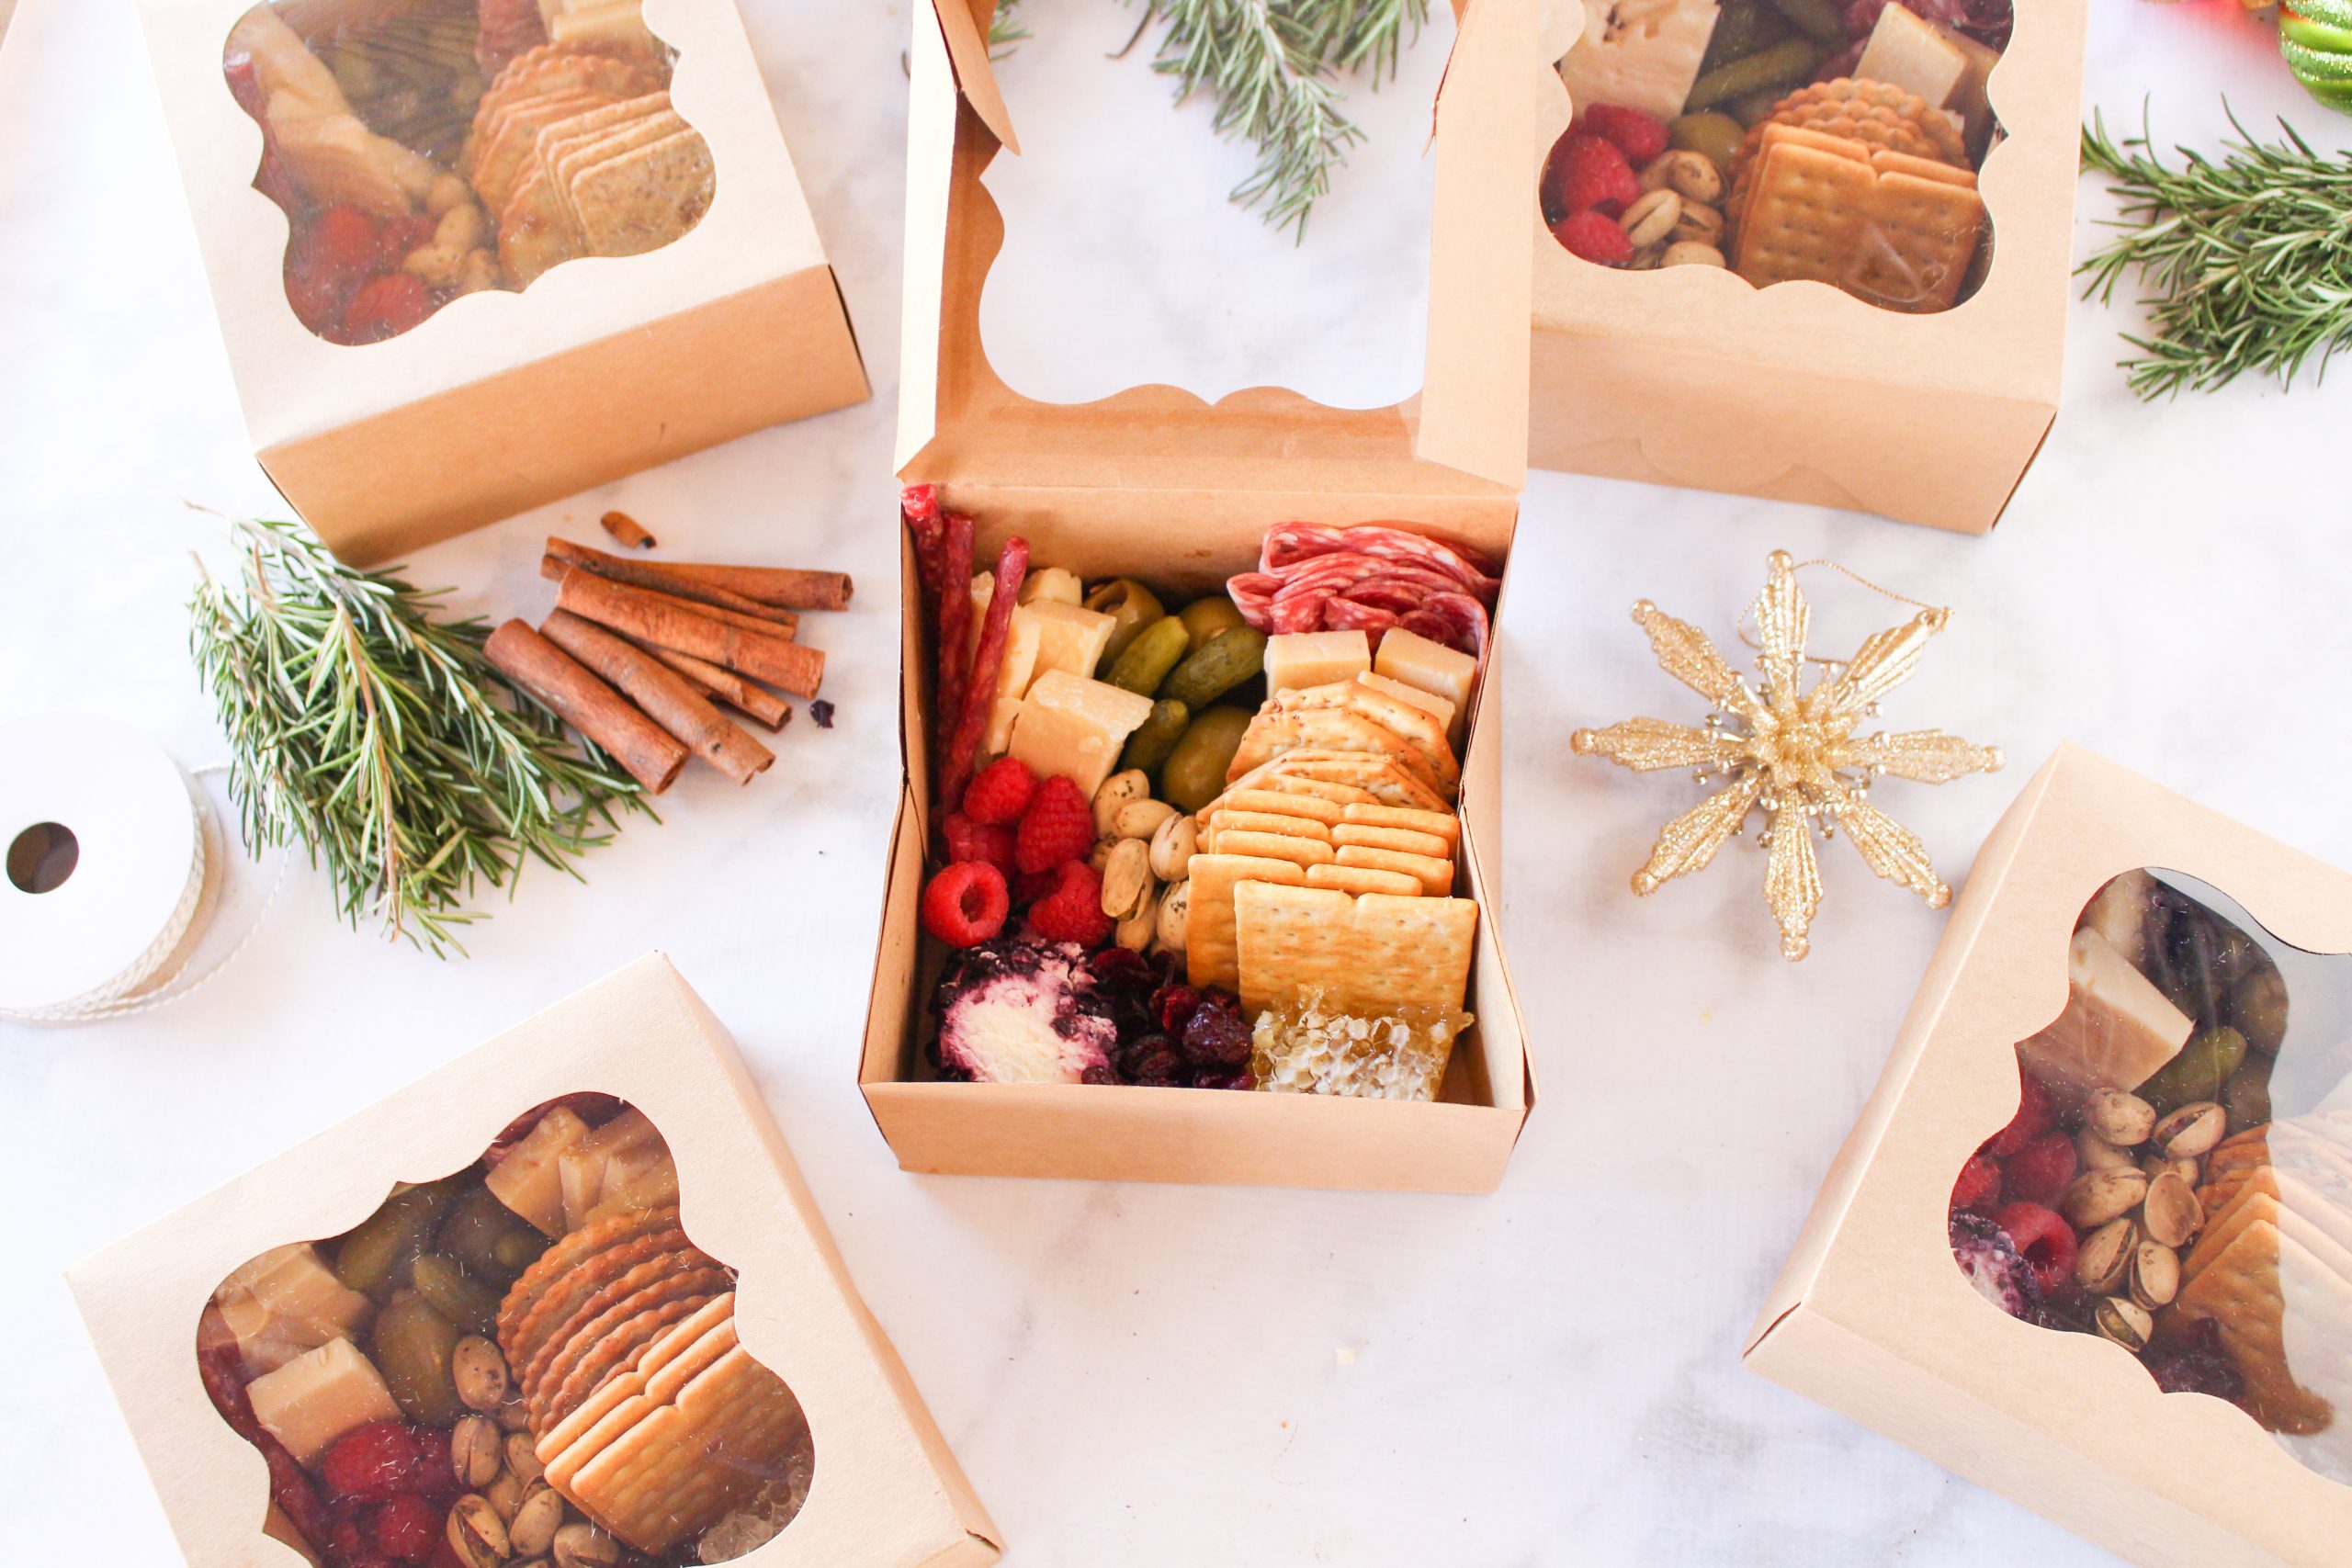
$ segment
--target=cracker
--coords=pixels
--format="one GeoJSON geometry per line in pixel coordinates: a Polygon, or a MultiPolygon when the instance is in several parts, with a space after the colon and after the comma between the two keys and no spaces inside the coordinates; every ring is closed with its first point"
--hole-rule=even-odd
{"type": "Polygon", "coordinates": [[[1350,806],[1344,809],[1342,819],[1347,823],[1361,826],[1394,828],[1428,834],[1443,839],[1449,846],[1458,843],[1460,836],[1460,820],[1452,813],[1385,806],[1374,803],[1350,806]]]}
{"type": "Polygon", "coordinates": [[[1294,862],[1215,853],[1196,853],[1189,863],[1190,903],[1186,924],[1187,982],[1196,987],[1215,986],[1232,992],[1238,987],[1238,966],[1233,890],[1249,880],[1296,886],[1305,883],[1304,870],[1294,862]]]}
{"type": "Polygon", "coordinates": [[[549,176],[535,166],[524,177],[499,216],[498,242],[501,265],[511,285],[524,288],[553,267],[585,254],[585,244],[549,176]]]}
{"type": "Polygon", "coordinates": [[[573,1476],[573,1492],[584,1507],[607,1522],[622,1538],[641,1551],[659,1556],[751,1499],[767,1481],[784,1454],[805,1433],[806,1420],[797,1401],[779,1378],[738,1347],[685,1384],[675,1399],[625,1432],[573,1476]]]}
{"type": "Polygon", "coordinates": [[[1338,848],[1335,858],[1340,865],[1384,871],[1413,877],[1419,891],[1431,897],[1442,897],[1453,891],[1454,869],[1450,858],[1351,844],[1338,848]]]}
{"type": "Polygon", "coordinates": [[[567,190],[588,251],[599,256],[628,256],[655,251],[677,240],[695,226],[708,209],[715,192],[715,168],[708,145],[699,131],[686,130],[660,141],[598,163],[572,176],[567,190]]]}
{"type": "Polygon", "coordinates": [[[470,178],[484,207],[491,211],[502,210],[513,194],[520,174],[533,157],[539,133],[548,127],[582,113],[611,105],[616,101],[610,95],[582,87],[532,98],[513,105],[499,117],[476,158],[470,178]]]}
{"type": "Polygon", "coordinates": [[[496,1325],[502,1343],[521,1318],[550,1288],[571,1277],[572,1271],[585,1257],[650,1232],[677,1225],[680,1209],[673,1205],[623,1213],[582,1226],[553,1243],[519,1277],[501,1303],[496,1325]]]}
{"type": "Polygon", "coordinates": [[[1326,843],[1332,842],[1332,829],[1326,822],[1304,815],[1217,807],[1204,820],[1213,829],[1272,834],[1306,839],[1326,843]]]}
{"type": "Polygon", "coordinates": [[[571,1367],[604,1336],[642,1311],[672,1300],[687,1290],[701,1288],[703,1300],[727,1287],[727,1277],[714,1261],[688,1247],[684,1251],[667,1253],[639,1263],[590,1294],[546,1340],[524,1367],[515,1368],[515,1382],[534,1409],[545,1404],[571,1367]]]}
{"type": "Polygon", "coordinates": [[[2225,1244],[2209,1254],[2206,1242],[2212,1236],[2225,1234],[2233,1240],[2236,1232],[2257,1221],[2266,1221],[2277,1226],[2282,1235],[2294,1240],[2339,1278],[2352,1285],[2352,1252],[2332,1236],[2291,1197],[2265,1190],[2250,1190],[2193,1250],[2183,1269],[2184,1280],[2192,1279],[2226,1248],[2225,1244]]]}
{"type": "Polygon", "coordinates": [[[1272,790],[1232,788],[1207,808],[1207,813],[1252,812],[1294,818],[1304,818],[1323,824],[1327,829],[1341,820],[1347,808],[1343,804],[1309,795],[1272,790]]]}
{"type": "Polygon", "coordinates": [[[666,106],[667,95],[657,95],[664,106],[626,121],[590,130],[549,143],[543,140],[540,158],[576,230],[579,219],[569,204],[571,183],[581,173],[599,163],[660,141],[687,128],[684,120],[666,106]]]}
{"type": "Polygon", "coordinates": [[[1228,770],[1228,781],[1238,780],[1260,766],[1300,750],[1339,754],[1354,754],[1386,760],[1411,772],[1435,793],[1439,784],[1426,764],[1401,737],[1376,721],[1344,708],[1279,710],[1261,714],[1249,728],[1228,770]]]}
{"type": "Polygon", "coordinates": [[[1767,142],[1752,171],[1738,222],[1736,269],[1759,288],[1788,281],[1818,281],[1838,287],[1868,303],[1899,310],[1941,310],[1954,304],[1982,238],[1984,201],[1974,189],[1897,169],[1883,173],[1870,162],[1787,138],[1767,142]]]}
{"type": "Polygon", "coordinates": [[[1423,710],[1436,719],[1452,744],[1453,726],[1458,711],[1455,704],[1448,698],[1374,671],[1360,671],[1352,678],[1359,685],[1423,710]]]}
{"type": "Polygon", "coordinates": [[[1439,859],[1450,859],[1453,841],[1444,838],[1413,829],[1358,823],[1344,823],[1330,831],[1330,841],[1336,846],[1358,846],[1439,859]]]}
{"type": "Polygon", "coordinates": [[[660,1333],[698,1311],[717,1293],[697,1288],[649,1305],[601,1328],[568,1363],[559,1362],[545,1380],[553,1389],[547,1398],[543,1422],[558,1422],[615,1375],[633,1363],[660,1333]]]}
{"type": "Polygon", "coordinates": [[[662,1228],[625,1237],[599,1249],[580,1253],[569,1260],[561,1278],[551,1282],[510,1325],[502,1325],[499,1336],[502,1349],[517,1371],[536,1359],[556,1328],[588,1298],[611,1280],[651,1258],[666,1257],[687,1244],[683,1230],[676,1225],[674,1213],[662,1228]]]}
{"type": "Polygon", "coordinates": [[[1219,829],[1216,836],[1216,853],[1287,861],[1303,868],[1317,864],[1329,863],[1337,858],[1329,842],[1285,834],[1219,829]]]}
{"type": "Polygon", "coordinates": [[[1343,807],[1356,804],[1377,804],[1377,798],[1369,790],[1347,784],[1317,779],[1282,768],[1278,760],[1231,784],[1221,801],[1247,792],[1290,795],[1304,800],[1317,800],[1343,807]]]}
{"type": "Polygon", "coordinates": [[[2327,1429],[2335,1419],[2333,1404],[2313,1384],[2344,1390],[2346,1355],[2352,1355],[2352,1287],[2325,1269],[2303,1247],[2267,1221],[2256,1220],[2241,1231],[2228,1247],[2182,1290],[2175,1309],[2185,1321],[2212,1320],[2224,1349],[2246,1382],[2246,1404],[2260,1424],[2275,1431],[2304,1436],[2327,1429]]]}
{"type": "Polygon", "coordinates": [[[1274,708],[1283,712],[1334,710],[1351,712],[1372,721],[1402,741],[1424,766],[1433,784],[1448,794],[1459,787],[1459,767],[1442,725],[1424,708],[1406,703],[1352,679],[1319,686],[1286,690],[1272,699],[1274,708]]]}
{"type": "Polygon", "coordinates": [[[1871,150],[1869,161],[1880,174],[1902,173],[1932,182],[1949,184],[1971,190],[1978,188],[1978,177],[1973,170],[1884,148],[1871,150]]]}
{"type": "Polygon", "coordinates": [[[1368,792],[1376,802],[1434,811],[1442,811],[1448,803],[1418,776],[1386,759],[1331,752],[1294,753],[1281,760],[1280,765],[1300,776],[1344,784],[1368,792]]]}
{"type": "Polygon", "coordinates": [[[1317,987],[1331,1010],[1369,1016],[1417,1005],[1460,1011],[1466,990],[1476,921],[1476,905],[1468,899],[1366,895],[1352,898],[1334,889],[1250,883],[1233,889],[1240,994],[1246,1012],[1253,1014],[1317,987]]]}
{"type": "Polygon", "coordinates": [[[514,102],[570,88],[587,87],[626,98],[660,91],[668,85],[668,69],[658,59],[637,51],[550,43],[529,51],[509,62],[483,93],[478,103],[473,133],[460,155],[461,165],[478,155],[484,128],[514,102]]]}
{"type": "Polygon", "coordinates": [[[645,1380],[693,1349],[703,1336],[717,1327],[731,1325],[735,1296],[732,1291],[718,1294],[685,1318],[661,1330],[626,1371],[600,1386],[581,1404],[539,1436],[534,1447],[544,1464],[582,1437],[626,1398],[645,1393],[645,1380]]]}
{"type": "Polygon", "coordinates": [[[1398,897],[1420,897],[1424,891],[1419,879],[1405,873],[1342,863],[1307,867],[1306,886],[1332,889],[1351,895],[1385,894],[1398,897]]]}

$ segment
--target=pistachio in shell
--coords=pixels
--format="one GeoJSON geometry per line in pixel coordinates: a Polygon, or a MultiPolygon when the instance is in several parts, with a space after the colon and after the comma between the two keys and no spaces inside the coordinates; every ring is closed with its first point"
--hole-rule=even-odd
{"type": "Polygon", "coordinates": [[[2076,1144],[2079,1164],[2084,1171],[2133,1168],[2137,1162],[2130,1151],[2115,1146],[2086,1128],[2077,1134],[2076,1144]]]}
{"type": "Polygon", "coordinates": [[[2140,1096],[2120,1089],[2103,1088],[2095,1092],[2085,1104],[2083,1115],[2086,1129],[2117,1148],[2133,1148],[2147,1141],[2158,1119],[2154,1108],[2140,1096]]]}
{"type": "Polygon", "coordinates": [[[2177,1173],[2167,1173],[2150,1182],[2142,1207],[2142,1224],[2149,1236],[2162,1245],[2176,1248],[2186,1246],[2202,1226],[2205,1218],[2200,1200],[2188,1180],[2177,1173]]]}
{"type": "Polygon", "coordinates": [[[2152,1312],[2169,1304],[2178,1293],[2182,1268],[2177,1251],[2151,1238],[2143,1238],[2131,1254],[2129,1282],[2130,1299],[2142,1307],[2152,1312]]]}
{"type": "Polygon", "coordinates": [[[2109,1221],[2085,1239],[2078,1249],[2075,1279],[2079,1287],[2095,1294],[2109,1294],[2123,1288],[2128,1280],[2133,1254],[2141,1240],[2138,1225],[2131,1218],[2123,1217],[2109,1221]]]}
{"type": "Polygon", "coordinates": [[[2147,1346],[2154,1332],[2154,1321],[2151,1313],[2126,1297],[2108,1296],[2100,1299],[2093,1310],[2093,1325],[2100,1336],[2136,1354],[2147,1346]]]}
{"type": "Polygon", "coordinates": [[[2227,1134],[2229,1115],[2222,1104],[2210,1100],[2192,1102],[2169,1112],[2157,1122],[2150,1139],[2154,1146],[2168,1159],[2195,1159],[2210,1152],[2227,1134]]]}
{"type": "Polygon", "coordinates": [[[2140,1206],[2150,1187],[2149,1178],[2134,1167],[2088,1172],[2077,1178],[2065,1193],[2064,1204],[2064,1216],[2079,1229],[2096,1229],[2140,1206]]]}

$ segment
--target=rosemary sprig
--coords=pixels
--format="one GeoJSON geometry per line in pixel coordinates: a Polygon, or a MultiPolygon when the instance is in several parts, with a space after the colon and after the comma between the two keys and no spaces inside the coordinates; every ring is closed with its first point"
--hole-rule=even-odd
{"type": "Polygon", "coordinates": [[[1001,60],[1010,54],[1017,44],[1030,38],[1032,34],[1017,14],[1019,0],[999,0],[992,17],[989,39],[991,60],[1001,60]]]}
{"type": "Polygon", "coordinates": [[[2150,336],[2122,335],[2141,355],[2121,362],[2132,390],[2143,400],[2214,389],[2246,373],[2275,376],[2283,388],[2310,362],[2316,382],[2335,351],[2352,342],[2352,159],[2320,154],[2282,120],[2283,143],[2256,142],[2232,115],[2236,136],[2218,164],[2182,147],[2183,166],[2169,168],[2154,153],[2149,132],[2114,142],[2098,118],[2082,132],[2083,164],[2108,176],[2122,199],[2123,218],[2106,224],[2127,231],[2082,264],[2086,295],[2110,304],[2126,271],[2136,267],[2154,332],[2150,336]]]}
{"type": "Polygon", "coordinates": [[[205,573],[191,601],[193,654],[232,750],[229,781],[248,845],[298,845],[331,875],[341,916],[356,928],[365,915],[436,955],[463,951],[454,933],[480,916],[463,906],[479,883],[505,886],[528,856],[576,875],[573,859],[607,840],[616,807],[647,809],[633,783],[594,748],[574,748],[553,716],[518,694],[483,658],[484,622],[435,618],[443,592],[423,592],[398,576],[346,568],[298,524],[248,519],[229,525],[242,558],[242,582],[234,590],[205,573]]]}

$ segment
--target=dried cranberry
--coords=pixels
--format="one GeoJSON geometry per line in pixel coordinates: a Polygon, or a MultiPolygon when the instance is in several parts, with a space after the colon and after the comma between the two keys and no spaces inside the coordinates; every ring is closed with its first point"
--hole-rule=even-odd
{"type": "Polygon", "coordinates": [[[1152,998],[1151,1009],[1161,1029],[1171,1035],[1179,1034],[1201,1002],[1201,994],[1189,985],[1170,984],[1160,988],[1152,998]]]}
{"type": "Polygon", "coordinates": [[[365,1531],[377,1551],[400,1562],[424,1562],[444,1532],[443,1512],[419,1495],[401,1495],[372,1506],[365,1518],[365,1531]]]}
{"type": "Polygon", "coordinates": [[[1185,1056],[1197,1066],[1231,1070],[1248,1065],[1251,1050],[1251,1032],[1237,1003],[1227,996],[1205,997],[1186,1023],[1182,1039],[1185,1056]]]}
{"type": "Polygon", "coordinates": [[[1156,1043],[1155,1048],[1139,1054],[1130,1077],[1138,1084],[1165,1088],[1181,1081],[1189,1074],[1183,1058],[1162,1038],[1151,1037],[1156,1043]]]}
{"type": "Polygon", "coordinates": [[[336,1441],[326,1451],[319,1469],[328,1489],[344,1496],[373,1501],[401,1492],[418,1462],[418,1443],[408,1427],[395,1420],[361,1426],[336,1441]]]}
{"type": "Polygon", "coordinates": [[[1088,962],[1097,977],[1105,981],[1122,982],[1140,975],[1148,966],[1142,955],[1126,948],[1114,946],[1091,954],[1088,962]]]}
{"type": "Polygon", "coordinates": [[[1084,1068],[1081,1077],[1081,1082],[1088,1085],[1102,1086],[1119,1086],[1123,1081],[1116,1069],[1106,1064],[1096,1064],[1084,1068]]]}
{"type": "Polygon", "coordinates": [[[1252,1073],[1220,1074],[1204,1072],[1195,1077],[1193,1087],[1205,1089],[1253,1090],[1257,1084],[1252,1073]]]}
{"type": "Polygon", "coordinates": [[[2201,1393],[2234,1403],[2243,1402],[2245,1391],[2243,1378],[2222,1348],[2217,1320],[2210,1318],[2198,1319],[2166,1343],[2150,1349],[2143,1359],[2161,1389],[2167,1393],[2201,1393]]]}

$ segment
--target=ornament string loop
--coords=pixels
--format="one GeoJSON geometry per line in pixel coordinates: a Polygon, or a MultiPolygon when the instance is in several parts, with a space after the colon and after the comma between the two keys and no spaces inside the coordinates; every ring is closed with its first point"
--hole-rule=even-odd
{"type": "MultiPolygon", "coordinates": [[[[1811,568],[1823,567],[1837,572],[1865,590],[1888,600],[1920,611],[1936,629],[1941,630],[1953,612],[1950,606],[1933,604],[1886,587],[1828,558],[1814,558],[1794,563],[1790,569],[1792,575],[1811,568]]],[[[1743,645],[1760,651],[1762,645],[1747,628],[1755,611],[1752,606],[1743,610],[1734,627],[1743,645]]],[[[1834,669],[1843,661],[1805,654],[1805,662],[1834,669]]]]}

